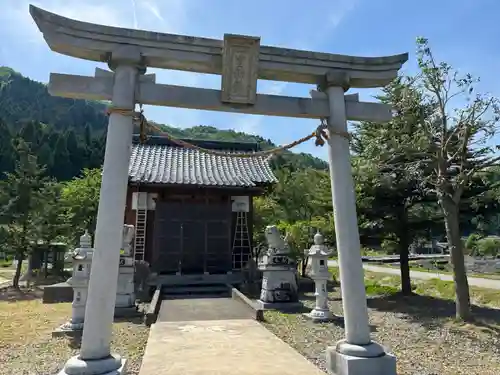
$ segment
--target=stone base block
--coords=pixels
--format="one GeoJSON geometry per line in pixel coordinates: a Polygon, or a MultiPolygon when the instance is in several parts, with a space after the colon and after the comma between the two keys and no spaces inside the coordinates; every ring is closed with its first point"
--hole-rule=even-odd
{"type": "Polygon", "coordinates": [[[117,318],[128,318],[141,316],[142,314],[137,308],[135,305],[134,306],[124,307],[115,307],[115,312],[114,317],[117,318]]]}
{"type": "Polygon", "coordinates": [[[62,337],[64,336],[73,337],[82,335],[83,329],[83,323],[81,324],[75,324],[67,323],[55,329],[52,333],[52,337],[62,337]]]}
{"type": "Polygon", "coordinates": [[[340,320],[341,318],[334,315],[331,311],[327,310],[320,310],[314,309],[309,313],[304,314],[304,316],[310,319],[315,323],[322,323],[331,322],[336,320],[340,320]]]}
{"type": "Polygon", "coordinates": [[[257,309],[266,310],[279,310],[290,311],[299,310],[303,308],[303,304],[300,302],[273,302],[275,303],[260,301],[262,300],[258,300],[257,299],[256,304],[257,309]]]}
{"type": "Polygon", "coordinates": [[[107,358],[98,360],[83,360],[76,356],[69,359],[64,368],[56,375],[122,375],[126,374],[127,361],[119,356],[115,355],[112,355],[107,358]]]}
{"type": "Polygon", "coordinates": [[[376,357],[363,357],[346,354],[339,352],[338,347],[328,347],[326,351],[326,359],[328,372],[333,375],[397,375],[396,357],[394,355],[387,353],[383,353],[376,357]]]}
{"type": "Polygon", "coordinates": [[[136,298],[135,294],[131,293],[133,294],[118,294],[116,295],[115,306],[120,308],[123,307],[127,307],[135,305],[136,298]]]}
{"type": "Polygon", "coordinates": [[[56,303],[73,302],[73,289],[67,282],[63,282],[58,284],[48,285],[43,288],[43,300],[42,298],[43,303],[56,303]]]}

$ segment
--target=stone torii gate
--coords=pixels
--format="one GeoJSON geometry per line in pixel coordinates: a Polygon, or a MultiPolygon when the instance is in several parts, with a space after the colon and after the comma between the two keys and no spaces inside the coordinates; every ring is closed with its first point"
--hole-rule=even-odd
{"type": "Polygon", "coordinates": [[[79,355],[70,359],[60,374],[75,375],[121,374],[126,372],[125,360],[110,353],[110,346],[128,175],[128,166],[134,121],[129,113],[135,110],[136,103],[218,111],[316,119],[328,119],[329,162],[345,321],[345,339],[326,350],[329,370],[338,375],[387,375],[396,374],[396,358],[385,352],[382,346],[372,341],[370,335],[352,176],[347,131],[347,120],[383,122],[391,120],[391,108],[385,104],[360,102],[357,95],[344,95],[349,88],[371,88],[384,86],[397,76],[397,72],[408,58],[407,54],[384,57],[356,57],[281,48],[260,45],[260,37],[225,35],[223,40],[201,38],[111,27],[76,21],[30,6],[30,12],[50,48],[55,52],[82,59],[107,63],[113,72],[97,69],[94,77],[51,73],[49,88],[50,94],[64,97],[112,101],[114,109],[109,119],[96,231],[94,260],[90,279],[84,331],[79,355]],[[220,90],[156,84],[154,75],[145,75],[147,67],[171,69],[222,75],[220,90]],[[322,90],[311,92],[311,98],[256,94],[257,79],[293,82],[318,85],[322,90]]]}

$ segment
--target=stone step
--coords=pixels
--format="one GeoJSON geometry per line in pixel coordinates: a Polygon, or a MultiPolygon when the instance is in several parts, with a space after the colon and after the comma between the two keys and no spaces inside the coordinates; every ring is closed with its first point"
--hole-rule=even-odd
{"type": "Polygon", "coordinates": [[[214,295],[229,294],[229,289],[227,285],[221,284],[200,284],[196,285],[166,285],[162,286],[162,296],[175,295],[202,295],[209,294],[214,295]]]}
{"type": "Polygon", "coordinates": [[[160,284],[166,286],[178,286],[212,284],[232,284],[240,282],[241,276],[240,274],[200,274],[196,275],[159,275],[155,277],[150,280],[152,285],[156,285],[160,284]]]}

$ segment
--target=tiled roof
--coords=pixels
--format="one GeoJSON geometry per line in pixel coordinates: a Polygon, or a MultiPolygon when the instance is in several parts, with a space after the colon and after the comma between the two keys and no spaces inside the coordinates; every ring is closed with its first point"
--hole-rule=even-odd
{"type": "MultiPolygon", "coordinates": [[[[273,183],[277,181],[270,167],[269,163],[264,157],[246,158],[217,156],[201,152],[197,150],[180,147],[169,144],[153,144],[149,142],[145,144],[133,144],[132,153],[129,165],[129,181],[134,182],[161,184],[182,184],[186,185],[251,187],[263,184],[273,183]]],[[[220,150],[219,146],[228,144],[214,142],[210,142],[210,148],[220,150]]],[[[243,152],[247,153],[250,151],[242,150],[241,144],[237,147],[230,147],[239,151],[225,150],[232,153],[243,152]]]]}

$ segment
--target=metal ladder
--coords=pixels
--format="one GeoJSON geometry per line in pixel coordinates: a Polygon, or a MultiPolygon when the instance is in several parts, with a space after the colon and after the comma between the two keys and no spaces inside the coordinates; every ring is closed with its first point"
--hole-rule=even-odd
{"type": "Polygon", "coordinates": [[[144,260],[145,254],[146,231],[147,219],[147,193],[138,193],[136,215],[135,237],[134,246],[134,260],[144,260]]]}
{"type": "Polygon", "coordinates": [[[247,212],[238,211],[236,214],[236,221],[234,237],[233,242],[233,269],[242,269],[251,256],[251,245],[249,235],[247,219],[247,212]]]}

